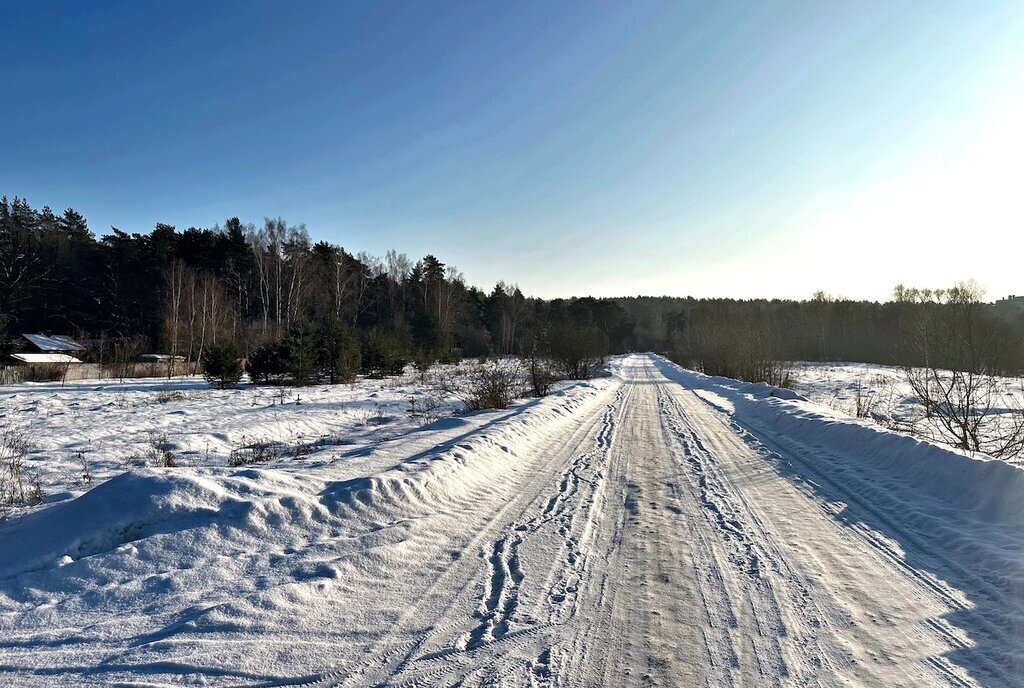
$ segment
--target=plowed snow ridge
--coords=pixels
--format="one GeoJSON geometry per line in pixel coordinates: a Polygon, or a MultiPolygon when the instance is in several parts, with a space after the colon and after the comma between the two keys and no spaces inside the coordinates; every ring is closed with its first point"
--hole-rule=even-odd
{"type": "Polygon", "coordinates": [[[694,374],[653,355],[616,358],[607,376],[501,412],[468,416],[333,460],[314,456],[272,468],[139,470],[124,474],[75,499],[0,525],[0,672],[11,685],[269,685],[796,686],[817,685],[1024,686],[1024,471],[1000,462],[977,460],[836,416],[788,391],[694,374]]]}

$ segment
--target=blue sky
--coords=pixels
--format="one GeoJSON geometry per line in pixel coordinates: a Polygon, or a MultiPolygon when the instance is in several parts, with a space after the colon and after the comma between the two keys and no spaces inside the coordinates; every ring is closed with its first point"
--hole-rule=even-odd
{"type": "Polygon", "coordinates": [[[0,193],[85,213],[94,230],[149,231],[156,222],[207,227],[236,214],[248,223],[279,215],[353,251],[435,253],[482,287],[504,278],[539,296],[646,294],[807,297],[818,288],[856,298],[884,298],[897,282],[936,286],[975,276],[995,295],[1024,289],[1019,257],[1024,250],[1024,174],[1024,2],[654,3],[432,2],[6,3],[3,7],[0,193]]]}

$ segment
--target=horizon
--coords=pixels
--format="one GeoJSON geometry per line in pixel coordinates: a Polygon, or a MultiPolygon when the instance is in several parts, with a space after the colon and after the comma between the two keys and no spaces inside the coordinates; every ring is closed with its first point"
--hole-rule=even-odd
{"type": "Polygon", "coordinates": [[[886,301],[896,283],[937,289],[974,276],[992,301],[1024,291],[1013,279],[1024,240],[1024,211],[1018,201],[1024,143],[1024,8],[1015,3],[847,6],[650,4],[628,7],[541,4],[317,5],[294,17],[275,4],[78,7],[75,3],[16,4],[9,14],[20,29],[0,51],[0,69],[13,94],[5,118],[6,154],[0,158],[0,193],[26,198],[34,207],[76,208],[100,235],[110,226],[146,234],[160,221],[182,229],[269,216],[308,226],[313,237],[377,256],[392,248],[415,258],[431,253],[462,270],[468,283],[486,289],[501,280],[541,298],[645,296],[810,299],[817,289],[852,300],[886,301]]]}

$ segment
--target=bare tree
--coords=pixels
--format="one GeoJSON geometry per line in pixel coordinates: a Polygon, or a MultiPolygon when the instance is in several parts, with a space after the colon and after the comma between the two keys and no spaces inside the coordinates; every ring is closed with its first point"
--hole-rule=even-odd
{"type": "Polygon", "coordinates": [[[113,344],[111,354],[102,365],[109,376],[118,378],[122,381],[132,375],[135,363],[140,355],[144,350],[147,342],[141,335],[131,337],[125,337],[115,340],[113,344]]]}
{"type": "Polygon", "coordinates": [[[357,253],[353,281],[355,307],[352,321],[354,326],[358,321],[360,316],[370,307],[370,286],[374,277],[381,274],[382,268],[380,260],[364,251],[357,253]]]}
{"type": "Polygon", "coordinates": [[[498,339],[497,346],[499,353],[508,354],[515,352],[516,348],[518,331],[525,309],[526,303],[525,298],[516,284],[508,285],[500,281],[495,287],[495,295],[498,300],[498,339]]]}
{"type": "Polygon", "coordinates": [[[925,414],[925,422],[939,430],[942,439],[963,450],[984,453],[997,458],[1012,458],[1024,451],[1024,410],[1008,391],[1005,378],[999,375],[1005,359],[1008,340],[999,323],[988,314],[982,301],[983,291],[975,282],[965,282],[945,290],[902,289],[899,298],[919,302],[910,342],[910,350],[919,364],[904,366],[906,377],[925,414]]]}
{"type": "Polygon", "coordinates": [[[279,328],[282,323],[283,287],[285,258],[283,252],[283,247],[287,237],[287,224],[280,218],[274,219],[266,218],[264,230],[266,234],[266,240],[269,258],[270,279],[273,285],[272,291],[275,317],[275,323],[279,328]]]}
{"type": "Polygon", "coordinates": [[[448,265],[444,276],[435,287],[433,295],[435,316],[437,325],[437,338],[439,351],[446,354],[451,351],[453,343],[453,329],[457,298],[463,281],[463,276],[454,266],[448,265]]]}
{"type": "Polygon", "coordinates": [[[270,250],[268,237],[265,229],[258,232],[251,228],[246,235],[251,249],[257,269],[259,298],[262,316],[262,334],[265,339],[268,333],[270,316],[271,290],[270,250]]]}
{"type": "Polygon", "coordinates": [[[343,319],[353,299],[358,299],[359,283],[359,270],[354,264],[354,258],[341,247],[331,246],[330,250],[329,259],[325,267],[327,274],[324,275],[330,287],[331,305],[331,311],[335,319],[339,320],[343,319]]]}
{"type": "Polygon", "coordinates": [[[188,269],[181,261],[175,260],[164,273],[167,292],[167,299],[165,304],[164,325],[164,337],[169,349],[169,354],[167,375],[169,379],[173,375],[175,362],[177,356],[182,335],[182,311],[188,277],[186,273],[188,269]]]}
{"type": "Polygon", "coordinates": [[[199,364],[208,343],[215,340],[234,340],[238,335],[237,329],[238,317],[231,299],[225,293],[224,285],[215,277],[209,274],[200,275],[177,261],[165,273],[168,290],[164,318],[164,339],[169,343],[171,356],[167,375],[172,375],[175,359],[183,344],[187,362],[191,362],[193,375],[198,371],[199,364]]]}
{"type": "Polygon", "coordinates": [[[286,239],[282,247],[282,253],[287,262],[288,281],[286,298],[285,319],[285,326],[289,325],[298,318],[304,304],[309,280],[308,275],[310,240],[308,232],[304,224],[296,227],[288,227],[286,239]]]}
{"type": "Polygon", "coordinates": [[[386,254],[383,263],[383,270],[388,279],[388,295],[390,311],[394,320],[394,326],[399,329],[403,324],[405,313],[407,284],[413,266],[406,254],[390,249],[386,254]]]}
{"type": "Polygon", "coordinates": [[[790,367],[778,354],[780,334],[775,323],[764,314],[731,304],[709,304],[693,315],[680,331],[674,342],[676,359],[698,367],[706,374],[733,378],[749,382],[765,382],[771,385],[784,387],[789,385],[790,367]]]}

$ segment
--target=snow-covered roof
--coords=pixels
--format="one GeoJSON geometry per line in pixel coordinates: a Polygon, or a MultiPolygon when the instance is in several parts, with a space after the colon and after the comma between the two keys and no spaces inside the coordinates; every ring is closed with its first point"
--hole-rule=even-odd
{"type": "Polygon", "coordinates": [[[22,336],[42,351],[80,351],[86,348],[68,336],[60,335],[24,334],[22,336]]]}
{"type": "Polygon", "coordinates": [[[12,358],[25,363],[83,363],[79,359],[66,354],[46,353],[19,353],[12,354],[12,358]]]}

